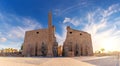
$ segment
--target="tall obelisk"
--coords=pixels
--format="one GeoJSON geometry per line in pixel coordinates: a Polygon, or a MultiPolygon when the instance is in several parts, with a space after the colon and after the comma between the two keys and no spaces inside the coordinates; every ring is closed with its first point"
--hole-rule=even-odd
{"type": "Polygon", "coordinates": [[[52,37],[53,39],[52,34],[52,14],[53,13],[49,12],[48,17],[48,33],[49,31],[48,36],[49,36],[48,39],[48,49],[47,56],[52,57],[50,56],[54,56],[53,55],[52,49],[53,43],[52,37]]]}

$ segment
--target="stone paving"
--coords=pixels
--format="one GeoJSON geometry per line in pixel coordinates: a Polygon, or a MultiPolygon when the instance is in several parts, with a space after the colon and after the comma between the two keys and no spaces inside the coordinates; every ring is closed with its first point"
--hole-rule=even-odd
{"type": "Polygon", "coordinates": [[[42,64],[39,66],[96,66],[85,62],[83,62],[70,58],[54,58],[56,59],[52,59],[52,60],[42,64]]]}
{"type": "Polygon", "coordinates": [[[32,57],[33,58],[27,57],[0,57],[0,66],[27,66],[25,65],[32,66],[37,66],[42,63],[44,63],[51,59],[52,58],[40,58],[34,57],[36,58],[32,57]]]}
{"type": "Polygon", "coordinates": [[[90,57],[64,57],[50,58],[36,57],[0,57],[0,66],[117,66],[119,65],[115,65],[120,61],[116,58],[118,57],[112,56],[100,57],[96,57],[92,56],[90,57]]]}
{"type": "Polygon", "coordinates": [[[25,57],[27,58],[21,57],[0,57],[0,66],[78,66],[82,65],[87,66],[95,66],[88,63],[79,61],[72,58],[36,58],[38,57],[33,58],[27,57],[29,58],[25,57]]]}
{"type": "Polygon", "coordinates": [[[94,57],[74,57],[74,59],[85,62],[98,66],[119,66],[120,65],[120,61],[117,56],[106,56],[100,57],[96,57],[92,56],[94,57]]]}

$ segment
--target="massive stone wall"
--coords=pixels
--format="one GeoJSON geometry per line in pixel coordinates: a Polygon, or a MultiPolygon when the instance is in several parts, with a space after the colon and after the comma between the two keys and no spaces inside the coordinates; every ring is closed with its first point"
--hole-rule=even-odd
{"type": "Polygon", "coordinates": [[[93,55],[93,51],[92,44],[91,35],[89,33],[82,31],[80,31],[72,29],[68,26],[67,29],[67,34],[66,39],[63,46],[63,56],[89,56],[93,55]]]}
{"type": "MultiPolygon", "coordinates": [[[[25,38],[23,46],[23,55],[28,56],[47,56],[48,52],[51,51],[50,55],[53,56],[54,56],[54,54],[58,53],[57,52],[57,45],[59,44],[56,43],[56,39],[53,33],[53,36],[52,34],[51,41],[53,43],[50,44],[49,39],[49,34],[47,33],[49,33],[48,29],[38,29],[40,30],[27,31],[25,35],[25,38]],[[52,47],[50,49],[49,47],[48,49],[49,43],[52,47]],[[56,53],[53,54],[53,52],[56,52],[56,53]]],[[[53,31],[52,28],[51,31],[53,31]]]]}
{"type": "Polygon", "coordinates": [[[48,23],[48,27],[49,28],[36,30],[26,31],[23,45],[23,52],[22,52],[24,56],[57,56],[57,52],[58,44],[56,41],[55,34],[54,35],[55,29],[54,25],[53,27],[52,24],[52,15],[50,12],[48,15],[49,18],[48,23]]]}

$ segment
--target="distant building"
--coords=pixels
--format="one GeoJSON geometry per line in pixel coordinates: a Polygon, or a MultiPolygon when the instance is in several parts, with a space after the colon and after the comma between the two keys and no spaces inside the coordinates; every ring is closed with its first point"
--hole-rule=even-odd
{"type": "Polygon", "coordinates": [[[25,37],[23,45],[23,55],[26,56],[57,56],[58,52],[57,53],[58,47],[58,43],[56,42],[56,38],[54,32],[55,32],[55,28],[56,27],[52,26],[52,16],[51,12],[49,12],[48,17],[48,28],[44,29],[41,29],[28,31],[25,33],[25,37]]]}
{"type": "Polygon", "coordinates": [[[13,48],[7,48],[0,50],[0,56],[22,56],[18,50],[13,48]]]}
{"type": "Polygon", "coordinates": [[[9,53],[20,52],[16,49],[12,48],[7,48],[0,50],[0,52],[5,53],[9,53]]]}
{"type": "Polygon", "coordinates": [[[62,46],[60,46],[62,45],[58,46],[58,56],[62,56],[62,46]]]}
{"type": "Polygon", "coordinates": [[[92,44],[91,35],[89,33],[82,31],[80,31],[72,29],[68,26],[67,29],[67,34],[66,39],[63,46],[63,56],[89,56],[93,55],[93,51],[92,44]]]}

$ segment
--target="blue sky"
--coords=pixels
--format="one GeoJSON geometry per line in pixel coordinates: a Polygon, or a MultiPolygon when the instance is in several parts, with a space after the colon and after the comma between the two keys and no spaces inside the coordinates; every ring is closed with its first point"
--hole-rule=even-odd
{"type": "Polygon", "coordinates": [[[120,23],[120,0],[0,0],[0,49],[5,48],[12,47],[10,48],[15,48],[19,49],[24,40],[24,37],[25,31],[30,30],[38,29],[47,28],[48,18],[48,12],[51,11],[52,11],[53,17],[53,24],[56,28],[56,30],[55,34],[57,38],[58,43],[61,45],[62,45],[65,39],[66,35],[66,26],[68,26],[68,25],[75,29],[85,31],[91,34],[92,38],[93,47],[94,51],[101,49],[99,48],[104,48],[108,51],[115,50],[120,50],[119,46],[120,46],[120,23]]]}

